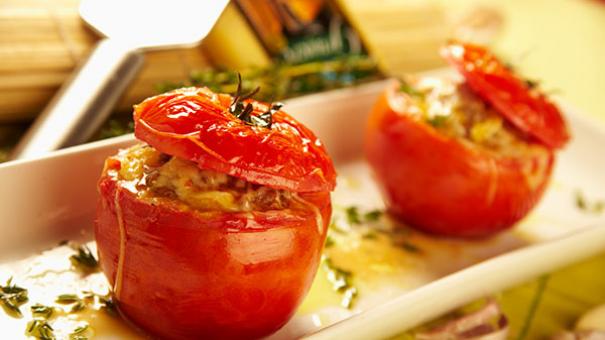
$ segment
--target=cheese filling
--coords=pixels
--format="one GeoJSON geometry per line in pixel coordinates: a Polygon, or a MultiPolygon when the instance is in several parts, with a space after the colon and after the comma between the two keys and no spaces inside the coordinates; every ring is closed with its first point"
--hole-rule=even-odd
{"type": "Polygon", "coordinates": [[[440,78],[422,78],[410,85],[406,84],[402,87],[402,91],[410,98],[411,106],[406,112],[417,116],[438,130],[441,134],[480,146],[504,156],[516,156],[528,153],[544,153],[543,147],[530,141],[530,138],[511,125],[493,108],[476,95],[466,84],[440,78]]]}
{"type": "Polygon", "coordinates": [[[190,208],[202,211],[261,211],[285,209],[293,206],[296,202],[293,198],[295,194],[291,192],[251,183],[235,177],[213,171],[200,169],[194,162],[167,155],[147,145],[137,145],[121,151],[115,158],[120,162],[121,166],[119,170],[108,174],[117,178],[123,186],[143,199],[156,200],[168,199],[178,201],[190,208]]]}

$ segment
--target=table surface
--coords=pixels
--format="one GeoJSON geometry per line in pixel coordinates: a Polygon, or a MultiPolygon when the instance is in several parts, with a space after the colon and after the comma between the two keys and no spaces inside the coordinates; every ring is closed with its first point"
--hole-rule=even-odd
{"type": "Polygon", "coordinates": [[[539,80],[546,91],[553,91],[588,115],[596,117],[605,123],[605,107],[603,103],[605,87],[605,1],[598,0],[441,0],[444,6],[455,9],[466,8],[477,4],[498,9],[504,18],[502,30],[494,40],[494,47],[497,52],[511,61],[520,71],[531,79],[539,80]]]}

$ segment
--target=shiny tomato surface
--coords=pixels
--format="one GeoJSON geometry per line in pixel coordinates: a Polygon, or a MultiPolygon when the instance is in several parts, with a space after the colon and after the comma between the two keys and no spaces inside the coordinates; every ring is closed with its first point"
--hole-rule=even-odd
{"type": "Polygon", "coordinates": [[[441,51],[442,56],[463,75],[468,85],[481,97],[488,102],[516,127],[522,131],[534,137],[551,148],[561,148],[569,141],[570,137],[566,124],[559,109],[547,99],[545,95],[514,74],[512,70],[504,64],[485,48],[481,46],[452,42],[443,47],[441,51]]]}
{"type": "MultiPolygon", "coordinates": [[[[311,131],[282,111],[274,110],[270,126],[253,125],[228,111],[233,99],[230,95],[215,94],[205,88],[186,88],[150,98],[135,107],[135,136],[158,150],[171,156],[196,162],[200,169],[223,173],[263,186],[290,191],[293,203],[282,209],[236,211],[232,209],[204,211],[191,208],[174,196],[146,197],[147,178],[135,186],[120,181],[116,175],[122,164],[119,158],[109,157],[98,185],[100,195],[95,226],[95,231],[101,266],[111,285],[120,311],[125,317],[154,337],[170,339],[252,339],[268,335],[283,326],[292,315],[310,287],[318,266],[331,214],[330,192],[335,186],[335,171],[331,160],[322,144],[311,131]]],[[[243,103],[252,105],[252,116],[267,114],[268,105],[248,99],[243,103]]]]}
{"type": "MultiPolygon", "coordinates": [[[[299,192],[314,192],[334,189],[336,173],[323,145],[310,130],[279,109],[274,115],[271,129],[246,123],[228,111],[233,99],[230,95],[213,93],[208,88],[185,88],[150,98],[135,107],[134,119],[135,123],[135,137],[168,154],[197,162],[200,168],[212,170],[241,178],[253,183],[299,192]]],[[[245,103],[251,103],[254,108],[252,115],[258,115],[269,110],[269,105],[246,99],[245,103]]]]}
{"type": "Polygon", "coordinates": [[[183,208],[173,203],[152,204],[120,186],[114,178],[104,175],[99,182],[100,195],[95,230],[101,266],[113,288],[121,314],[148,333],[156,337],[171,339],[252,339],[267,335],[282,327],[293,314],[309,288],[317,269],[331,213],[330,194],[326,192],[299,194],[309,204],[308,209],[234,213],[216,212],[200,212],[183,208]]]}
{"type": "Polygon", "coordinates": [[[552,150],[538,145],[540,151],[514,156],[505,156],[460,139],[443,135],[434,127],[405,111],[406,95],[397,91],[399,84],[393,84],[379,98],[370,116],[365,137],[365,153],[385,198],[385,202],[390,212],[407,224],[421,230],[439,235],[469,237],[485,236],[509,227],[526,215],[542,195],[549,179],[554,161],[552,150]],[[405,105],[394,105],[397,100],[405,105]]]}

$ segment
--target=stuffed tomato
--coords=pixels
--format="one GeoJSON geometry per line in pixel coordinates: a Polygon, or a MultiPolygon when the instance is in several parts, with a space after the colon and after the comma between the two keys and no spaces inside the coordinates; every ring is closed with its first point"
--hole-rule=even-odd
{"type": "Polygon", "coordinates": [[[175,339],[212,338],[258,338],[274,332],[287,322],[305,295],[317,270],[331,214],[330,192],[335,186],[335,172],[331,161],[320,141],[306,128],[277,107],[242,98],[213,93],[205,88],[186,88],[151,98],[135,107],[135,137],[148,144],[137,145],[108,158],[98,185],[100,195],[95,230],[101,266],[111,285],[121,314],[152,336],[175,339]]]}
{"type": "Polygon", "coordinates": [[[526,215],[540,199],[549,181],[555,159],[554,152],[565,144],[569,138],[565,123],[557,108],[535,88],[518,78],[485,49],[477,46],[451,43],[441,53],[459,70],[463,77],[418,78],[413,80],[394,82],[379,98],[370,115],[365,138],[365,153],[383,194],[387,208],[398,219],[408,225],[427,232],[446,236],[479,237],[488,235],[510,227],[526,215]]]}

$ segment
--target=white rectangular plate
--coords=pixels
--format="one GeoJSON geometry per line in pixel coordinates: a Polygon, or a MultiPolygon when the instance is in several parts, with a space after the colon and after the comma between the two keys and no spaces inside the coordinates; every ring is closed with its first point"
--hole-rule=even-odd
{"type": "MultiPolygon", "coordinates": [[[[574,192],[581,189],[589,198],[605,192],[605,160],[595,154],[595,147],[605,144],[605,133],[601,127],[586,120],[567,108],[566,116],[571,126],[573,141],[559,154],[552,184],[538,207],[514,229],[487,240],[467,241],[435,238],[413,232],[410,238],[424,250],[422,255],[401,255],[408,265],[403,280],[365,285],[353,310],[348,310],[336,304],[314,308],[304,308],[281,330],[270,338],[279,339],[307,336],[314,339],[361,339],[389,337],[475,299],[484,296],[587,257],[605,249],[605,218],[578,211],[574,203],[574,192]]],[[[118,149],[135,143],[131,135],[59,151],[40,159],[0,164],[0,234],[0,267],[8,268],[11,262],[47,249],[63,239],[90,240],[97,195],[96,184],[104,159],[118,149]]],[[[363,210],[382,207],[382,202],[362,157],[362,143],[365,121],[374,101],[384,86],[384,81],[357,87],[287,101],[286,109],[313,130],[324,141],[336,163],[339,173],[339,185],[333,197],[336,206],[356,205],[363,210]]],[[[0,326],[5,322],[0,314],[0,326]]],[[[309,299],[314,299],[312,288],[309,299]]]]}

